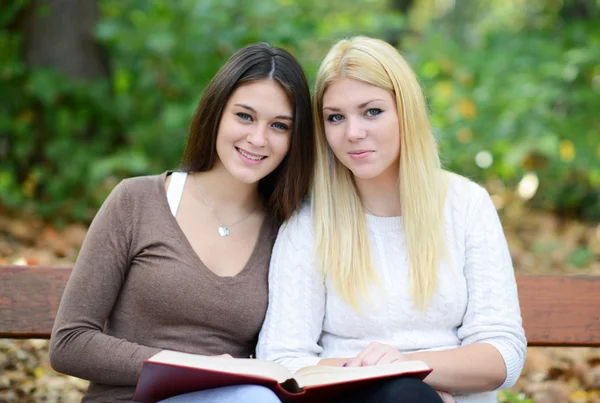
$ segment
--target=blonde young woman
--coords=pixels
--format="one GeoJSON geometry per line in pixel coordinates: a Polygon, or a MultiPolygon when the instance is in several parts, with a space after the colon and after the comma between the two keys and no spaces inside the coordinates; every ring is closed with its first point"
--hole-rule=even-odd
{"type": "Polygon", "coordinates": [[[423,94],[413,70],[393,47],[377,39],[358,37],[336,43],[322,62],[316,82],[313,107],[317,134],[317,167],[310,205],[306,204],[280,230],[272,255],[269,278],[269,306],[257,349],[258,358],[274,360],[294,370],[309,365],[364,366],[414,359],[425,361],[434,370],[423,382],[401,379],[358,391],[339,400],[346,402],[497,402],[496,390],[512,386],[519,376],[527,353],[512,263],[499,218],[488,193],[480,185],[441,169],[436,143],[430,128],[423,94]]]}

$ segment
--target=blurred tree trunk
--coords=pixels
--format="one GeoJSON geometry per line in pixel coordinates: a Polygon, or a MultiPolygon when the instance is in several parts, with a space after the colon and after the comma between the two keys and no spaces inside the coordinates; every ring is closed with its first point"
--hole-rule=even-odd
{"type": "Polygon", "coordinates": [[[560,10],[559,16],[563,21],[582,20],[589,20],[596,17],[598,14],[598,6],[594,4],[594,0],[568,0],[564,1],[563,5],[560,10]]]}
{"type": "Polygon", "coordinates": [[[108,64],[99,45],[95,41],[93,34],[99,15],[98,4],[97,0],[31,0],[30,4],[19,19],[17,28],[24,36],[24,60],[30,68],[47,67],[53,68],[71,77],[83,79],[90,79],[108,76],[108,64]]]}
{"type": "MultiPolygon", "coordinates": [[[[29,0],[27,5],[8,29],[21,34],[23,41],[23,57],[28,69],[50,68],[75,79],[88,81],[98,79],[106,79],[109,75],[108,61],[103,50],[95,41],[94,32],[99,17],[98,0],[29,0]]],[[[42,117],[46,107],[40,103],[31,105],[35,118],[35,129],[31,134],[31,140],[35,145],[33,152],[19,162],[17,169],[17,180],[22,184],[26,179],[32,166],[44,160],[45,146],[49,136],[53,135],[42,117]]],[[[93,131],[89,130],[84,135],[89,136],[93,131]]]]}
{"type": "Polygon", "coordinates": [[[416,0],[391,0],[389,4],[389,8],[394,11],[399,11],[407,19],[407,23],[404,29],[391,31],[384,33],[384,39],[393,46],[397,48],[402,48],[402,43],[403,37],[406,35],[415,34],[410,29],[410,25],[408,22],[408,15],[414,4],[416,0]]]}
{"type": "Polygon", "coordinates": [[[401,11],[406,16],[411,9],[415,1],[416,0],[392,0],[391,3],[391,8],[395,10],[401,11]]]}

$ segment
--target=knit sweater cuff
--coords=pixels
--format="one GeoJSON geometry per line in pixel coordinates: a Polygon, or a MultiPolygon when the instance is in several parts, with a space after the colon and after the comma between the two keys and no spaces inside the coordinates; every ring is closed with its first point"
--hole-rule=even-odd
{"type": "Polygon", "coordinates": [[[497,402],[498,400],[497,392],[484,392],[482,393],[478,393],[466,395],[453,395],[454,399],[455,399],[456,403],[484,403],[497,402]]]}
{"type": "Polygon", "coordinates": [[[321,359],[320,357],[303,357],[299,358],[291,358],[283,359],[278,361],[281,365],[285,366],[292,374],[304,367],[312,366],[316,366],[321,359]]]}
{"type": "Polygon", "coordinates": [[[495,347],[499,351],[503,358],[506,368],[507,375],[504,381],[496,390],[500,390],[509,388],[513,386],[519,378],[524,362],[524,358],[520,357],[518,353],[512,345],[504,340],[496,339],[487,339],[480,342],[489,344],[495,347]]]}

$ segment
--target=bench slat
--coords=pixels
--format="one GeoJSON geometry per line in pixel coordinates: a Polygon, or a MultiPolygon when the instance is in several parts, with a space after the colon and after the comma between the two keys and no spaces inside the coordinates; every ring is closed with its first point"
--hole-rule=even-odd
{"type": "Polygon", "coordinates": [[[64,267],[22,266],[4,265],[0,267],[0,338],[49,338],[60,300],[72,269],[64,267]]]}
{"type": "Polygon", "coordinates": [[[517,277],[523,322],[529,346],[600,346],[600,276],[544,276],[522,275],[517,277]]]}
{"type": "MultiPolygon", "coordinates": [[[[600,276],[552,276],[522,275],[517,277],[523,322],[529,346],[600,346],[600,276]]],[[[0,338],[49,338],[58,305],[71,271],[68,267],[53,267],[0,265],[0,338]]]]}

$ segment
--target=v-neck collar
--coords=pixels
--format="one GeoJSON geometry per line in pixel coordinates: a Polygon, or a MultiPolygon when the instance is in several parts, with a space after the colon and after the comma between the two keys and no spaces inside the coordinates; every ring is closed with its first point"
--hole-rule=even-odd
{"type": "Polygon", "coordinates": [[[159,187],[161,213],[169,216],[167,222],[169,223],[181,242],[182,248],[185,252],[203,272],[215,281],[221,283],[233,283],[241,280],[254,264],[257,258],[258,252],[261,246],[265,231],[267,230],[269,218],[266,213],[261,226],[258,236],[251,254],[243,268],[238,273],[233,276],[220,276],[206,266],[200,257],[193,248],[190,242],[177,221],[175,216],[171,213],[167,198],[165,186],[166,177],[176,171],[169,170],[158,176],[157,186],[159,187]]]}

